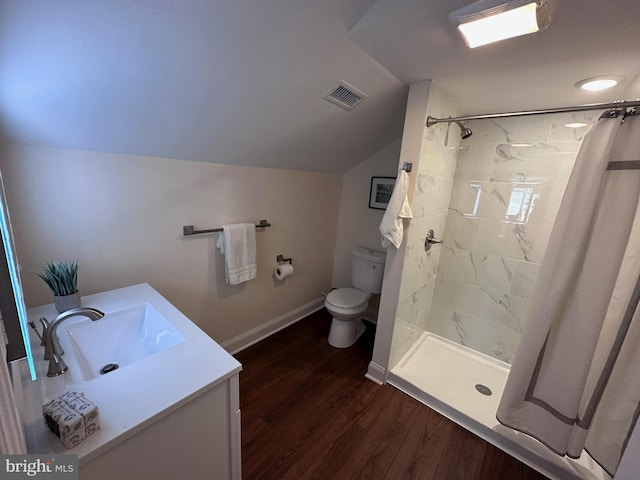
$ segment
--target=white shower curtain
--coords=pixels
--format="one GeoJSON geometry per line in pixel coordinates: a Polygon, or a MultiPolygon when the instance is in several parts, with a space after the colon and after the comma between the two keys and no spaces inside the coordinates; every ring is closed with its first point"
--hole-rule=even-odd
{"type": "Polygon", "coordinates": [[[558,454],[579,457],[584,449],[610,474],[614,474],[640,410],[640,249],[640,117],[625,116],[623,111],[615,118],[602,117],[584,140],[557,216],[537,282],[531,310],[497,413],[498,420],[506,426],[532,435],[558,454]]]}

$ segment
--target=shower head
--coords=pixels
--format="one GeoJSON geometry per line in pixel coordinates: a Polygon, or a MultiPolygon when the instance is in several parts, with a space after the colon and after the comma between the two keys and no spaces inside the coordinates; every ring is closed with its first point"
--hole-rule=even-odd
{"type": "Polygon", "coordinates": [[[455,123],[460,127],[461,131],[461,137],[462,139],[466,139],[470,137],[473,133],[470,128],[469,128],[463,124],[463,123],[459,121],[455,123]]]}

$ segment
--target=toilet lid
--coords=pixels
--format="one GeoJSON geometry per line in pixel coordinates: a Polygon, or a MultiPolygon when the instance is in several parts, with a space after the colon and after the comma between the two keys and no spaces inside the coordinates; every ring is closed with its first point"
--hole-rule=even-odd
{"type": "Polygon", "coordinates": [[[343,308],[358,307],[365,303],[367,299],[367,294],[360,290],[353,288],[340,288],[330,292],[327,297],[327,301],[333,305],[343,308]]]}

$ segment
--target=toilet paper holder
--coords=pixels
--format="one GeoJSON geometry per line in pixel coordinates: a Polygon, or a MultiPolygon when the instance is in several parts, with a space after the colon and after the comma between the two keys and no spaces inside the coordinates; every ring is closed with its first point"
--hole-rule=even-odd
{"type": "Polygon", "coordinates": [[[277,263],[279,264],[288,263],[292,265],[292,258],[284,258],[284,256],[280,254],[278,254],[276,260],[277,263]]]}

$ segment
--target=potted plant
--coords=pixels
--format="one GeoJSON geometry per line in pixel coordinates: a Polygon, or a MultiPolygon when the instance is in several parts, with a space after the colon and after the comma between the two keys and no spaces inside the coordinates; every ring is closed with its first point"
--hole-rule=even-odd
{"type": "Polygon", "coordinates": [[[78,264],[76,260],[71,261],[67,260],[46,262],[41,268],[41,272],[37,275],[49,286],[54,298],[54,302],[57,312],[62,313],[70,309],[80,307],[80,295],[77,286],[77,280],[78,264]]]}

